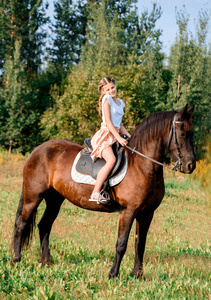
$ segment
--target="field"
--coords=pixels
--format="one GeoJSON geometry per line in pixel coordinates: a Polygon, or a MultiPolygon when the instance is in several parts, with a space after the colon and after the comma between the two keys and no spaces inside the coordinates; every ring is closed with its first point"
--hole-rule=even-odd
{"type": "MultiPolygon", "coordinates": [[[[113,263],[117,233],[118,214],[107,214],[90,212],[75,207],[66,200],[62,206],[60,213],[53,227],[50,242],[51,247],[52,265],[43,267],[39,262],[39,241],[37,228],[29,248],[23,251],[21,263],[11,266],[11,242],[16,211],[20,197],[22,182],[22,167],[25,159],[19,155],[9,155],[3,152],[0,156],[0,284],[0,299],[95,299],[126,300],[141,299],[211,299],[210,275],[211,265],[211,237],[210,204],[207,191],[203,190],[200,183],[196,181],[190,176],[176,176],[172,173],[168,173],[166,177],[166,195],[160,206],[156,211],[148,234],[144,262],[144,279],[140,280],[129,277],[134,263],[134,225],[131,232],[127,250],[121,265],[120,278],[116,280],[108,280],[108,273],[113,263]]],[[[42,202],[38,211],[38,221],[41,216],[45,206],[42,202]]]]}

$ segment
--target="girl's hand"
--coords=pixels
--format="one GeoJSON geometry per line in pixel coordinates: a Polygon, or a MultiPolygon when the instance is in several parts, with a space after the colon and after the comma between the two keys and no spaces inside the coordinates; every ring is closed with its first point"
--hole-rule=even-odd
{"type": "Polygon", "coordinates": [[[122,146],[126,146],[128,143],[128,141],[120,136],[120,139],[119,137],[118,141],[122,146]]]}

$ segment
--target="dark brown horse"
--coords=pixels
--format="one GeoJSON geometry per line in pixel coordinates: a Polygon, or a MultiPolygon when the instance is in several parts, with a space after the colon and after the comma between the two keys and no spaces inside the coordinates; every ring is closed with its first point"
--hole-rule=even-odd
{"type": "MultiPolygon", "coordinates": [[[[125,148],[128,159],[128,168],[125,178],[117,186],[112,187],[115,197],[114,205],[107,206],[99,205],[95,202],[88,202],[93,186],[74,182],[71,176],[71,168],[77,154],[84,147],[67,140],[58,139],[46,142],[36,148],[26,160],[23,171],[23,191],[17,211],[14,232],[14,263],[21,260],[21,249],[24,243],[28,243],[33,229],[36,212],[39,205],[44,198],[46,202],[46,208],[41,220],[38,225],[42,252],[40,260],[44,263],[50,263],[49,237],[52,225],[58,214],[61,206],[65,198],[77,206],[89,210],[111,213],[118,210],[120,212],[118,236],[116,246],[116,254],[114,262],[109,274],[110,278],[118,276],[121,261],[126,250],[129,235],[134,219],[136,219],[135,254],[135,264],[131,275],[141,278],[146,236],[155,210],[161,202],[164,196],[164,190],[163,167],[125,148]]],[[[135,130],[128,145],[140,152],[159,162],[163,161],[165,149],[169,149],[170,156],[175,162],[179,157],[181,162],[180,167],[186,173],[191,173],[195,168],[195,159],[192,141],[192,130],[191,119],[193,108],[187,109],[187,105],[180,111],[173,111],[153,114],[144,120],[135,130]]]]}

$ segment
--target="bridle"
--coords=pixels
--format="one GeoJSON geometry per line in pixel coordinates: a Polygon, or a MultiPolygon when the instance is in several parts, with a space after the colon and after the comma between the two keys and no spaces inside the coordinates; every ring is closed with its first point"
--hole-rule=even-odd
{"type": "Polygon", "coordinates": [[[178,113],[176,113],[173,120],[171,129],[169,135],[167,147],[170,154],[171,151],[170,148],[171,141],[173,137],[174,139],[174,144],[175,144],[177,148],[178,160],[176,162],[174,167],[173,168],[177,170],[175,171],[180,171],[181,173],[182,169],[181,153],[177,139],[176,132],[175,124],[184,124],[184,121],[176,121],[176,118],[178,113]]]}
{"type": "Polygon", "coordinates": [[[153,159],[135,150],[135,146],[134,148],[132,148],[126,145],[126,149],[127,148],[132,151],[132,154],[135,153],[155,163],[172,170],[182,172],[182,168],[181,153],[178,142],[177,141],[176,131],[175,124],[184,124],[184,122],[182,121],[176,121],[176,118],[178,113],[177,112],[174,116],[174,117],[171,128],[169,134],[167,147],[170,154],[170,145],[172,140],[172,136],[174,138],[174,142],[177,148],[178,159],[175,163],[174,167],[171,167],[167,165],[153,159]]]}

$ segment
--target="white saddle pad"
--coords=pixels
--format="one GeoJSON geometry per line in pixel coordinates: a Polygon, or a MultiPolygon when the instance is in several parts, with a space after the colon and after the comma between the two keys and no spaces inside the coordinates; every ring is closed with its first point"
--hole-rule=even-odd
{"type": "MultiPolygon", "coordinates": [[[[96,180],[89,175],[84,174],[77,171],[76,169],[76,165],[79,159],[81,154],[79,152],[75,159],[75,160],[72,167],[71,174],[73,180],[78,183],[82,183],[86,184],[95,185],[96,181],[96,180]]],[[[121,171],[117,174],[111,178],[109,180],[109,184],[110,186],[114,186],[120,183],[124,178],[127,171],[128,162],[127,161],[127,157],[125,154],[125,163],[121,171]]]]}

